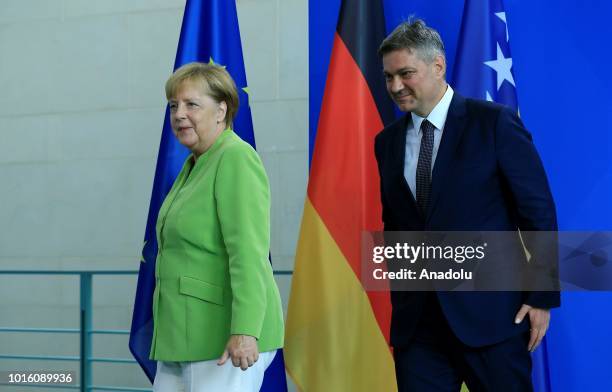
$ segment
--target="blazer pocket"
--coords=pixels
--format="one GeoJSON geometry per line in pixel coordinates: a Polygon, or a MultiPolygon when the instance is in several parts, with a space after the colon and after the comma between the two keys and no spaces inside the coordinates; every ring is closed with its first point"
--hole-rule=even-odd
{"type": "Polygon", "coordinates": [[[179,285],[179,293],[190,296],[209,302],[220,305],[224,305],[223,296],[223,288],[198,279],[185,276],[180,278],[179,285]]]}

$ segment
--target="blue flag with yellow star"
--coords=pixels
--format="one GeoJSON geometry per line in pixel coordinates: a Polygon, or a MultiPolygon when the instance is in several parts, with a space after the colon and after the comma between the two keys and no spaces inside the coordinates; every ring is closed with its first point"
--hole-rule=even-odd
{"type": "MultiPolygon", "coordinates": [[[[231,0],[187,0],[184,13],[174,69],[191,62],[212,62],[225,66],[236,83],[239,94],[240,106],[233,125],[234,131],[244,140],[255,148],[255,142],[250,108],[248,104],[247,85],[235,1],[231,0]]],[[[155,228],[159,209],[190,151],[178,142],[172,132],[168,109],[166,109],[145,234],[145,239],[139,273],[129,344],[130,350],[152,383],[154,379],[156,370],[156,362],[149,359],[153,327],[152,303],[155,284],[155,262],[158,249],[155,228]]],[[[273,362],[266,371],[261,391],[287,391],[286,379],[282,350],[279,350],[273,362]]]]}
{"type": "MultiPolygon", "coordinates": [[[[510,50],[508,26],[505,12],[502,0],[466,0],[464,7],[452,81],[452,87],[465,96],[493,101],[509,106],[518,111],[518,105],[515,80],[512,69],[512,58],[510,50]]],[[[532,354],[533,362],[533,379],[535,391],[546,392],[551,391],[548,362],[547,341],[544,337],[539,348],[532,354]]]]}

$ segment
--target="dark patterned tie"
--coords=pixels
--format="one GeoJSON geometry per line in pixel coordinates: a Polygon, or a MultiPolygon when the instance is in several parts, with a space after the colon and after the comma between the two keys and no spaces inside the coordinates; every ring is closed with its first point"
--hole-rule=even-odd
{"type": "Polygon", "coordinates": [[[426,118],[421,125],[422,136],[416,172],[416,199],[418,207],[425,217],[430,203],[431,187],[431,174],[432,156],[434,141],[434,132],[435,128],[426,118]]]}

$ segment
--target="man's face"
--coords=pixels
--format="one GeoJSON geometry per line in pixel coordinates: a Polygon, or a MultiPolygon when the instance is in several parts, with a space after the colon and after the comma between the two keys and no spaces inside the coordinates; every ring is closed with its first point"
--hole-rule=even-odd
{"type": "Polygon", "coordinates": [[[394,101],[402,112],[413,112],[422,117],[427,117],[444,93],[445,59],[441,56],[437,56],[431,64],[424,62],[414,50],[400,49],[383,55],[382,61],[387,90],[394,101]]]}

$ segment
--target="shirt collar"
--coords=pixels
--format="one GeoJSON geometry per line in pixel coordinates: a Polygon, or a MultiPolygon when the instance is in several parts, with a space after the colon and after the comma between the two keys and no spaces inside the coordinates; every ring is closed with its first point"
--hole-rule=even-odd
{"type": "MultiPolygon", "coordinates": [[[[434,125],[436,129],[442,131],[444,127],[450,105],[454,92],[450,85],[447,84],[447,89],[443,96],[434,108],[426,119],[434,125]]],[[[411,113],[414,130],[418,133],[422,131],[420,129],[422,121],[426,118],[421,117],[414,113],[411,113]]]]}

